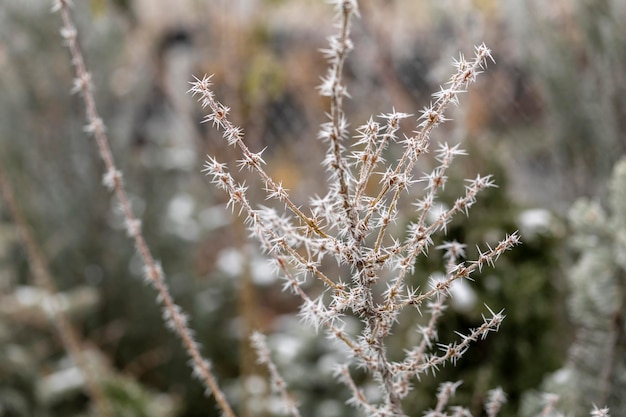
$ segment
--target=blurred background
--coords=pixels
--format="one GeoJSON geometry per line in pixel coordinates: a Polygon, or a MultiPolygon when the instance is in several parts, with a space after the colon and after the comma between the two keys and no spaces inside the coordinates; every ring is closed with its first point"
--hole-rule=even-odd
{"type": "MultiPolygon", "coordinates": [[[[620,223],[610,223],[626,211],[626,203],[610,205],[612,168],[626,152],[626,1],[615,0],[362,0],[352,35],[355,45],[344,70],[350,98],[345,109],[353,128],[392,108],[417,115],[452,72],[452,57],[472,55],[474,45],[486,42],[496,59],[450,114],[453,120],[436,131],[432,140],[459,143],[470,153],[454,167],[443,201],[453,202],[467,178],[493,173],[499,187],[482,197],[468,219],[456,219],[446,239],[456,238],[472,248],[519,229],[525,243],[501,259],[496,270],[485,270],[450,309],[438,332],[443,342],[480,323],[485,304],[508,315],[499,333],[473,347],[462,362],[418,382],[405,407],[414,416],[435,405],[434,392],[440,381],[463,379],[457,400],[478,415],[486,390],[501,385],[510,398],[502,416],[534,415],[539,394],[584,379],[592,389],[568,388],[573,395],[562,405],[567,412],[587,411],[593,402],[613,406],[613,415],[626,415],[623,393],[626,374],[618,372],[626,359],[624,320],[625,267],[615,260],[620,223]],[[607,246],[598,268],[582,278],[591,281],[602,274],[605,286],[587,299],[570,280],[590,249],[607,246]],[[585,198],[596,203],[578,223],[570,221],[572,204],[585,198]],[[574,313],[583,311],[598,320],[579,320],[574,313]],[[596,243],[575,246],[577,236],[596,243]],[[618,301],[605,302],[608,287],[618,301]],[[589,366],[585,353],[601,361],[589,366]]],[[[224,208],[227,199],[200,172],[206,153],[231,162],[239,157],[209,125],[201,124],[202,110],[186,92],[193,75],[211,74],[219,100],[231,107],[232,120],[244,128],[250,148],[264,151],[269,170],[301,204],[324,189],[326,173],[320,166],[324,151],[316,136],[328,104],[315,90],[327,68],[320,51],[334,32],[332,6],[316,0],[75,0],[74,18],[115,157],[153,253],[161,261],[174,297],[189,314],[198,339],[240,416],[269,416],[276,407],[264,370],[258,367],[246,339],[254,327],[269,333],[273,356],[307,417],[358,415],[344,403],[349,393],[332,378],[332,364],[342,353],[296,318],[299,300],[281,292],[281,285],[240,220],[224,208]]],[[[101,185],[102,163],[85,129],[84,107],[79,96],[70,94],[74,72],[60,34],[60,15],[50,13],[51,1],[0,1],[0,166],[47,260],[65,309],[103,378],[106,396],[119,416],[217,416],[219,411],[192,377],[179,341],[164,328],[153,290],[144,285],[141,262],[125,233],[118,205],[101,185]]],[[[49,294],[36,285],[7,204],[0,205],[0,416],[95,416],[93,404],[42,307],[49,294]]],[[[418,316],[401,323],[390,341],[392,358],[415,342],[418,316]]],[[[424,285],[428,276],[444,269],[438,252],[419,262],[414,285],[424,285]]],[[[369,394],[375,397],[373,386],[365,375],[355,375],[369,394]]],[[[251,186],[251,197],[263,205],[264,193],[251,186]]],[[[426,158],[418,170],[432,169],[432,160],[426,158]]]]}

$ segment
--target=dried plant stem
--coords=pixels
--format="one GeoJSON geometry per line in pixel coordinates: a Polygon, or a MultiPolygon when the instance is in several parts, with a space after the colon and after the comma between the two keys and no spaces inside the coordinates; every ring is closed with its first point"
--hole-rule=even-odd
{"type": "Polygon", "coordinates": [[[350,195],[348,179],[349,175],[342,149],[341,141],[347,133],[347,123],[343,109],[343,98],[347,93],[347,89],[342,83],[343,69],[347,55],[354,46],[349,38],[351,17],[358,13],[358,5],[356,0],[335,0],[336,6],[340,15],[339,34],[335,37],[330,37],[330,49],[324,51],[330,63],[328,72],[320,89],[322,95],[330,97],[330,122],[323,125],[320,137],[329,141],[330,148],[327,157],[327,162],[336,180],[338,187],[337,193],[342,200],[342,206],[350,225],[350,231],[358,246],[363,237],[358,231],[358,215],[354,206],[350,200],[350,195]]]}
{"type": "Polygon", "coordinates": [[[377,131],[379,127],[375,124],[371,118],[367,125],[368,127],[365,132],[367,144],[365,149],[361,158],[366,159],[360,161],[362,164],[359,174],[359,181],[358,181],[353,202],[355,206],[360,202],[368,184],[370,178],[379,162],[381,162],[382,154],[389,142],[393,139],[396,132],[399,128],[399,118],[392,116],[389,120],[382,138],[379,144],[375,145],[377,131]]]}
{"type": "Polygon", "coordinates": [[[352,391],[352,396],[349,401],[356,407],[360,408],[367,412],[371,415],[376,415],[378,411],[375,406],[371,405],[367,399],[362,391],[358,388],[356,384],[352,378],[349,370],[347,366],[341,366],[337,372],[338,376],[348,387],[352,391]]]}
{"type": "MultiPolygon", "coordinates": [[[[241,168],[247,167],[257,172],[264,184],[268,193],[268,198],[273,198],[285,204],[305,225],[309,234],[316,234],[320,237],[332,241],[332,238],[319,228],[318,221],[305,215],[290,199],[285,189],[268,175],[262,167],[263,161],[259,153],[252,153],[242,139],[242,129],[234,125],[228,118],[228,108],[215,99],[214,94],[211,89],[211,77],[205,77],[192,83],[193,87],[188,91],[195,96],[199,96],[198,100],[204,108],[210,108],[211,114],[204,118],[223,130],[223,134],[229,143],[237,145],[243,153],[244,159],[238,162],[241,168]]],[[[213,173],[215,184],[229,192],[232,200],[227,204],[234,208],[235,203],[241,204],[242,208],[255,223],[262,225],[258,215],[245,198],[246,187],[242,185],[236,185],[230,174],[225,171],[225,165],[212,158],[206,163],[203,171],[209,174],[213,173]]],[[[272,240],[301,264],[306,266],[326,284],[335,289],[339,289],[336,284],[314,265],[308,262],[295,250],[271,231],[270,227],[262,226],[262,228],[272,234],[272,240]]],[[[333,240],[333,244],[339,243],[333,240]]]]}
{"type": "Polygon", "coordinates": [[[449,403],[450,399],[454,396],[457,388],[462,384],[458,381],[454,383],[450,382],[446,382],[440,385],[438,390],[437,397],[437,403],[435,407],[433,415],[445,415],[444,410],[445,406],[449,403]]]}
{"type": "Polygon", "coordinates": [[[102,417],[114,417],[113,410],[104,392],[101,380],[97,377],[96,372],[90,365],[85,355],[84,347],[79,336],[68,317],[53,299],[57,293],[57,289],[49,270],[47,261],[37,242],[29,225],[16,201],[13,189],[1,165],[0,167],[0,193],[8,208],[14,221],[17,232],[24,247],[36,284],[47,293],[47,299],[46,312],[50,315],[53,322],[56,327],[65,348],[72,360],[80,370],[84,378],[87,391],[94,403],[98,414],[102,417]]]}
{"type": "Polygon", "coordinates": [[[180,337],[193,365],[194,373],[205,385],[208,390],[214,395],[218,405],[227,417],[236,417],[211,370],[210,362],[203,358],[199,350],[199,346],[195,340],[192,332],[187,325],[187,318],[180,307],[174,303],[164,279],[164,275],[158,263],[154,258],[141,232],[140,222],[134,214],[122,181],[122,174],[116,167],[103,122],[97,110],[89,75],[77,39],[77,32],[71,16],[69,0],[56,0],[53,10],[60,11],[63,23],[62,34],[69,48],[76,75],[75,90],[80,92],[85,104],[88,123],[86,130],[94,135],[100,155],[104,162],[106,173],[104,177],[104,182],[115,194],[121,206],[129,236],[132,238],[145,266],[145,275],[149,283],[154,287],[158,294],[157,300],[162,304],[164,319],[167,325],[180,337]]]}
{"type": "Polygon", "coordinates": [[[262,166],[265,163],[261,156],[263,151],[256,153],[251,152],[242,139],[243,135],[243,129],[234,125],[228,118],[230,108],[226,106],[214,99],[214,95],[210,88],[211,84],[210,77],[205,77],[201,79],[196,78],[196,82],[190,83],[194,86],[188,91],[194,95],[200,95],[199,100],[203,107],[208,107],[212,113],[205,118],[205,122],[211,122],[223,130],[223,134],[229,145],[235,145],[239,147],[244,157],[239,163],[241,168],[246,167],[257,172],[264,184],[270,196],[282,202],[312,231],[319,236],[325,238],[330,238],[327,234],[321,230],[320,226],[316,220],[305,215],[289,197],[287,192],[280,183],[276,183],[265,171],[262,166]]]}
{"type": "Polygon", "coordinates": [[[272,360],[265,336],[261,333],[255,331],[250,337],[251,342],[257,353],[258,363],[266,366],[270,374],[271,383],[274,391],[279,394],[283,404],[283,406],[292,417],[301,417],[297,404],[287,390],[286,383],[280,374],[276,365],[272,360]]]}

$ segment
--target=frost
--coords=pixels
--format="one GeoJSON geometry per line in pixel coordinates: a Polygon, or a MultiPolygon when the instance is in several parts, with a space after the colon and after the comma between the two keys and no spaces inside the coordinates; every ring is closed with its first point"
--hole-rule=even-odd
{"type": "Polygon", "coordinates": [[[258,375],[251,375],[246,378],[244,382],[247,392],[252,395],[261,395],[266,393],[268,389],[267,384],[264,378],[258,375]]]}
{"type": "Polygon", "coordinates": [[[518,223],[522,236],[528,239],[533,239],[538,235],[549,233],[554,220],[553,215],[547,209],[528,209],[519,214],[518,223]]]}
{"type": "Polygon", "coordinates": [[[73,391],[78,391],[83,387],[84,383],[83,375],[78,367],[72,367],[54,373],[41,379],[37,386],[38,397],[44,401],[59,398],[64,394],[73,391]]]}
{"type": "Polygon", "coordinates": [[[254,282],[259,285],[264,286],[270,285],[278,280],[278,276],[275,271],[275,267],[271,261],[264,257],[255,257],[251,262],[251,268],[252,278],[254,282]]]}
{"type": "Polygon", "coordinates": [[[190,194],[184,193],[179,193],[170,201],[167,210],[167,214],[170,219],[175,222],[183,222],[187,220],[193,213],[195,206],[195,202],[190,194]]]}
{"type": "Polygon", "coordinates": [[[197,241],[200,236],[197,223],[193,217],[196,205],[195,201],[189,193],[179,193],[169,202],[167,210],[167,215],[169,222],[168,227],[172,233],[176,234],[182,239],[190,241],[197,241]]]}
{"type": "Polygon", "coordinates": [[[220,252],[217,259],[217,266],[219,270],[228,275],[232,277],[236,277],[240,276],[243,271],[244,261],[244,257],[242,253],[238,250],[231,247],[220,252]]]}
{"type": "Polygon", "coordinates": [[[200,223],[205,229],[209,231],[214,230],[229,224],[231,222],[230,218],[222,205],[216,205],[203,210],[198,215],[200,223]]]}
{"type": "Polygon", "coordinates": [[[450,291],[452,297],[451,301],[454,308],[459,311],[468,311],[474,308],[476,304],[477,300],[477,295],[473,289],[466,280],[456,280],[451,284],[450,291]]]}
{"type": "Polygon", "coordinates": [[[289,335],[283,334],[279,334],[272,336],[271,341],[272,349],[280,359],[281,363],[289,363],[293,361],[297,356],[299,352],[303,346],[303,341],[300,339],[289,335]]]}

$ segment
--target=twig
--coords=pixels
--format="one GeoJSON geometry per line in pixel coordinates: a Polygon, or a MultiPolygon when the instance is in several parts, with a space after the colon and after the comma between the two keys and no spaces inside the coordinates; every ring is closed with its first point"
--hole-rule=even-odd
{"type": "Polygon", "coordinates": [[[179,336],[192,362],[194,375],[202,381],[210,392],[214,395],[218,405],[227,417],[236,417],[234,413],[221,390],[211,369],[210,362],[201,355],[198,344],[195,340],[192,332],[187,323],[188,319],[180,307],[175,304],[165,281],[163,272],[159,264],[154,258],[141,231],[141,224],[134,214],[122,181],[122,174],[116,167],[103,122],[99,115],[92,90],[91,79],[86,67],[77,39],[77,32],[71,16],[69,0],[56,0],[52,11],[60,11],[63,23],[61,33],[69,48],[76,75],[74,90],[80,92],[85,104],[88,123],[86,130],[95,137],[99,153],[105,165],[104,185],[114,192],[121,206],[125,220],[128,236],[132,238],[145,266],[145,278],[156,290],[158,294],[157,300],[161,303],[163,310],[163,317],[167,326],[179,336]]]}

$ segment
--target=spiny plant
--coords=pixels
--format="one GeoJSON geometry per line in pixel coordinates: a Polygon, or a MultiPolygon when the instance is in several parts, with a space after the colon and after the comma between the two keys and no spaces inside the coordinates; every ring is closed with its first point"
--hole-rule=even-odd
{"type": "MultiPolygon", "coordinates": [[[[437,165],[434,171],[416,177],[418,159],[430,150],[432,130],[447,120],[446,113],[451,104],[459,105],[459,95],[483,71],[492,53],[484,44],[476,46],[472,60],[460,55],[453,63],[456,70],[446,85],[433,95],[434,100],[422,110],[415,131],[400,138],[401,122],[412,115],[394,110],[371,119],[358,128],[350,152],[345,144],[351,135],[342,100],[349,94],[341,76],[347,55],[353,47],[350,37],[351,19],[358,14],[358,3],[353,1],[334,1],[340,33],[329,39],[329,48],[322,50],[330,65],[319,89],[322,96],[329,98],[328,120],[321,125],[318,137],[328,145],[323,165],[328,173],[328,189],[325,195],[312,198],[307,210],[292,201],[288,191],[266,172],[262,151],[254,152],[244,143],[244,132],[229,119],[230,108],[219,102],[211,88],[211,76],[196,78],[190,91],[209,112],[205,120],[221,131],[227,143],[240,149],[239,169],[257,172],[267,196],[277,207],[255,207],[248,197],[248,186],[235,180],[226,165],[210,155],[203,169],[216,186],[229,194],[227,206],[245,216],[249,228],[284,279],[284,289],[302,298],[301,318],[317,330],[323,327],[330,338],[346,346],[351,357],[348,363],[337,366],[336,375],[353,393],[348,401],[368,415],[386,416],[403,415],[402,400],[412,391],[411,381],[448,363],[456,364],[473,342],[498,329],[504,317],[503,311],[495,312],[487,306],[483,324],[465,334],[458,333],[458,341],[446,344],[438,343],[437,322],[445,310],[450,289],[458,279],[471,279],[472,273],[493,265],[499,256],[519,242],[518,233],[507,235],[496,245],[479,251],[476,260],[464,262],[465,245],[455,241],[446,242],[435,248],[444,251],[447,263],[443,280],[430,279],[422,289],[407,286],[407,278],[415,274],[415,261],[433,246],[433,235],[445,232],[450,221],[459,213],[467,215],[480,192],[495,185],[491,176],[478,176],[466,182],[465,193],[448,208],[440,208],[436,198],[447,182],[446,172],[456,156],[466,154],[456,145],[440,144],[436,154],[437,165]],[[429,314],[429,322],[418,329],[422,337],[418,345],[408,349],[402,361],[388,359],[386,341],[401,313],[407,309],[429,314]],[[353,380],[350,369],[355,366],[366,370],[379,385],[381,398],[376,404],[368,399],[353,380]],[[302,286],[311,279],[320,280],[327,290],[316,296],[309,296],[302,286]],[[335,276],[328,276],[323,267],[326,258],[333,258],[344,268],[335,276]],[[413,202],[416,211],[405,211],[404,199],[415,198],[415,184],[424,184],[421,195],[413,202]],[[387,147],[401,146],[401,157],[385,161],[387,147]],[[348,330],[346,319],[357,317],[362,322],[357,334],[348,330]],[[399,231],[395,224],[413,217],[404,231],[399,231]]],[[[261,336],[252,337],[264,364],[268,362],[276,386],[281,393],[285,385],[270,362],[261,336]]],[[[457,384],[443,385],[435,413],[441,413],[457,384]]],[[[495,415],[505,398],[500,391],[493,391],[489,403],[490,415],[495,415]]],[[[297,415],[295,403],[287,401],[286,407],[293,415],[297,415]]],[[[282,399],[292,398],[283,392],[282,399]]]]}

